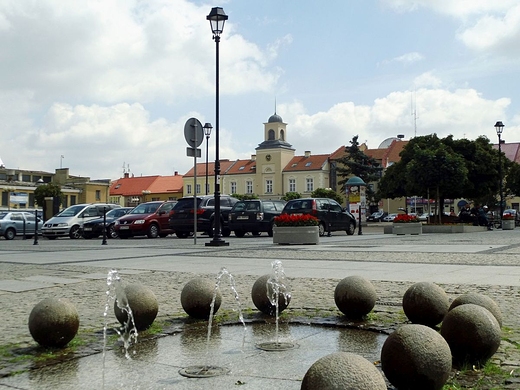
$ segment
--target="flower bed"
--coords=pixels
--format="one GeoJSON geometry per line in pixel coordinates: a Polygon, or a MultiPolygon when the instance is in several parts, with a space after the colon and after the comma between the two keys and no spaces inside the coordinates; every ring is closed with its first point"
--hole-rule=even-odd
{"type": "Polygon", "coordinates": [[[319,221],[316,217],[306,214],[282,214],[279,216],[274,218],[273,235],[273,243],[282,244],[319,244],[319,221]]]}
{"type": "Polygon", "coordinates": [[[319,220],[315,217],[311,215],[307,214],[282,214],[274,218],[274,224],[279,227],[298,226],[318,226],[319,220]]]}
{"type": "Polygon", "coordinates": [[[413,215],[403,214],[399,214],[394,218],[393,223],[413,223],[420,222],[418,218],[417,217],[413,215]]]}

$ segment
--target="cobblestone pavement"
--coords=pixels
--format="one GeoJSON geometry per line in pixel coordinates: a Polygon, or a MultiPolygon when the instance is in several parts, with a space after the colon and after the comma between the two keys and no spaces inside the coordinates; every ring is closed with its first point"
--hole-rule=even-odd
{"type": "MultiPolygon", "coordinates": [[[[79,250],[103,253],[100,248],[85,240],[58,240],[52,243],[44,240],[36,250],[20,240],[8,241],[0,239],[0,303],[2,310],[2,330],[0,334],[0,376],[8,375],[25,367],[16,358],[17,353],[35,350],[35,344],[29,333],[27,324],[30,311],[39,301],[50,296],[66,298],[73,302],[80,314],[80,336],[97,335],[97,341],[104,325],[103,313],[106,302],[106,267],[93,265],[92,260],[85,265],[74,262],[79,250]],[[35,251],[53,253],[65,259],[55,264],[47,262],[29,264],[12,258],[25,254],[29,260],[35,251]],[[28,289],[15,292],[1,286],[9,281],[27,281],[45,284],[45,288],[28,289]],[[48,282],[54,278],[62,278],[65,283],[48,282]]],[[[175,241],[175,248],[185,249],[182,256],[210,256],[216,263],[219,257],[236,258],[237,266],[243,258],[257,258],[268,263],[271,259],[332,260],[340,262],[359,261],[403,263],[484,265],[491,266],[520,266],[520,230],[510,232],[501,231],[460,234],[446,234],[394,237],[381,234],[382,228],[366,227],[364,237],[349,237],[335,235],[316,250],[303,250],[269,244],[266,237],[261,241],[233,239],[231,246],[210,251],[201,244],[194,246],[190,241],[171,238],[160,240],[110,240],[109,247],[136,247],[136,256],[146,256],[147,248],[175,241]],[[489,245],[477,253],[441,251],[457,245],[489,245]],[[429,253],[412,251],[408,248],[427,244],[438,249],[429,253]]],[[[484,389],[520,389],[520,314],[519,310],[520,286],[501,285],[498,279],[495,285],[457,284],[440,284],[452,300],[465,292],[479,292],[489,296],[499,304],[503,313],[502,344],[492,360],[507,374],[486,383],[485,374],[479,371],[463,374],[454,380],[469,388],[484,389]]],[[[334,303],[334,289],[339,281],[348,274],[327,278],[315,278],[311,277],[293,278],[288,274],[292,291],[292,300],[286,312],[286,318],[306,318],[312,321],[329,321],[344,322],[334,303]]],[[[120,270],[124,283],[141,283],[150,287],[157,297],[159,304],[158,322],[168,323],[172,318],[185,318],[180,301],[181,290],[186,282],[198,275],[214,279],[215,274],[144,269],[120,270]]],[[[419,273],[415,280],[401,281],[372,280],[379,298],[370,320],[362,326],[389,332],[407,321],[401,306],[402,295],[413,283],[422,281],[419,273]]],[[[259,275],[242,272],[234,276],[242,305],[251,316],[257,311],[250,298],[251,287],[259,275]]],[[[222,312],[235,310],[230,291],[223,289],[222,312]]],[[[115,316],[108,326],[116,327],[115,316]]],[[[167,261],[175,262],[174,255],[167,261]]]]}

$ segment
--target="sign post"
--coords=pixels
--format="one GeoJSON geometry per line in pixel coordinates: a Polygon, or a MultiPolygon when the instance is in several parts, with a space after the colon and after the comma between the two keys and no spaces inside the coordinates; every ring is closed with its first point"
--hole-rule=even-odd
{"type": "Polygon", "coordinates": [[[194,244],[198,243],[197,242],[197,195],[196,191],[197,181],[197,157],[201,157],[201,150],[197,147],[201,145],[204,136],[203,129],[201,122],[195,118],[191,118],[186,121],[184,128],[185,139],[189,146],[187,149],[187,157],[193,157],[194,171],[194,182],[193,186],[194,206],[194,244]]]}

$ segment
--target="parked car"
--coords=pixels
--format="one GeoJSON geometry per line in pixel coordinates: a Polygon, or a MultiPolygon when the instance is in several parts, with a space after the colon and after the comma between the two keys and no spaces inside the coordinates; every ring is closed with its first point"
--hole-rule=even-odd
{"type": "Polygon", "coordinates": [[[383,222],[392,222],[398,214],[396,213],[391,213],[389,214],[383,218],[383,222]]]}
{"type": "Polygon", "coordinates": [[[319,219],[319,235],[322,236],[329,231],[339,231],[344,230],[349,235],[353,235],[356,228],[356,221],[354,216],[333,199],[325,198],[302,198],[288,201],[281,213],[294,214],[309,214],[314,216],[319,219]]]}
{"type": "MultiPolygon", "coordinates": [[[[170,228],[174,230],[178,238],[185,238],[194,232],[194,204],[195,202],[193,197],[184,197],[179,199],[175,207],[173,208],[169,223],[170,228]]],[[[211,235],[214,227],[214,212],[215,202],[214,195],[196,196],[197,209],[196,213],[197,217],[197,231],[206,233],[211,235]]],[[[231,231],[228,226],[228,214],[232,208],[239,200],[228,195],[220,195],[220,224],[222,237],[228,237],[231,231]]]]}
{"type": "Polygon", "coordinates": [[[88,239],[97,238],[103,234],[104,223],[106,222],[106,236],[109,238],[116,238],[118,237],[117,233],[114,228],[115,220],[125,215],[134,208],[132,207],[122,207],[113,209],[107,212],[105,218],[103,217],[97,218],[84,223],[82,231],[83,238],[88,239]]]}
{"type": "Polygon", "coordinates": [[[254,235],[259,235],[263,232],[267,232],[271,238],[273,235],[273,218],[281,214],[286,202],[281,200],[263,200],[257,199],[255,200],[245,200],[235,203],[228,216],[229,228],[238,237],[243,237],[245,233],[250,232],[254,235]]]}
{"type": "MultiPolygon", "coordinates": [[[[26,237],[30,238],[34,235],[36,223],[34,213],[19,211],[12,212],[6,211],[8,212],[0,212],[0,236],[4,236],[6,240],[11,240],[17,236],[23,235],[25,230],[26,237]]],[[[39,217],[37,220],[37,227],[36,231],[40,233],[43,222],[39,217]]]]}
{"type": "Polygon", "coordinates": [[[380,222],[382,221],[384,217],[388,215],[388,213],[383,211],[378,211],[373,213],[367,217],[367,222],[380,222]]]}
{"type": "Polygon", "coordinates": [[[145,235],[149,238],[165,237],[173,232],[168,223],[171,212],[177,201],[153,201],[140,204],[125,215],[115,220],[114,227],[115,232],[122,240],[134,236],[141,236],[145,235]]]}
{"type": "Polygon", "coordinates": [[[60,237],[64,237],[68,236],[72,239],[76,239],[82,237],[82,228],[85,222],[101,217],[105,212],[115,208],[120,208],[120,205],[100,203],[93,203],[91,204],[79,204],[71,206],[63,210],[47,221],[44,224],[42,228],[42,236],[52,240],[60,237]]]}

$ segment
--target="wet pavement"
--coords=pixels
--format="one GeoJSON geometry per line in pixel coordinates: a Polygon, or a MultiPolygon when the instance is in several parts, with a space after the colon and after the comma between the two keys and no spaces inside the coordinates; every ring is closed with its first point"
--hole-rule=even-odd
{"type": "MultiPolygon", "coordinates": [[[[430,281],[440,284],[452,300],[462,293],[473,291],[484,293],[497,301],[504,314],[503,342],[493,361],[509,372],[512,382],[500,388],[520,388],[518,380],[520,365],[520,320],[517,301],[520,296],[520,230],[454,234],[424,234],[420,236],[396,236],[382,234],[382,227],[364,227],[364,236],[347,236],[340,233],[321,238],[319,246],[278,246],[268,237],[225,238],[231,245],[219,248],[203,246],[210,238],[199,237],[195,246],[193,240],[170,237],[163,239],[110,240],[103,247],[100,240],[41,240],[36,247],[29,241],[0,239],[0,301],[3,315],[1,332],[0,389],[200,389],[215,386],[224,389],[240,386],[249,389],[298,389],[307,369],[320,357],[340,350],[358,353],[372,361],[377,361],[385,335],[406,321],[400,303],[405,290],[415,282],[430,281]],[[153,290],[159,302],[159,312],[156,322],[163,327],[158,336],[143,337],[131,352],[132,359],[128,361],[111,339],[103,368],[103,356],[100,347],[107,274],[110,269],[118,269],[124,282],[144,284],[153,290]],[[233,273],[246,318],[260,320],[258,324],[248,325],[245,335],[241,326],[216,326],[208,352],[206,345],[206,328],[187,319],[180,304],[180,293],[185,283],[194,277],[203,276],[213,279],[223,266],[233,273]],[[27,320],[34,305],[48,296],[65,297],[74,303],[80,314],[80,338],[94,341],[70,350],[65,363],[54,364],[53,358],[36,360],[29,356],[42,353],[28,333],[27,320]],[[270,263],[276,259],[282,261],[293,292],[291,303],[282,318],[295,323],[281,325],[281,339],[297,342],[299,348],[282,352],[264,352],[254,345],[273,337],[273,324],[266,325],[251,301],[251,287],[258,277],[270,272],[270,263]],[[340,279],[351,275],[361,275],[373,282],[379,297],[373,312],[366,324],[347,323],[335,307],[333,290],[340,279]],[[181,376],[179,370],[189,365],[221,365],[230,371],[227,375],[214,378],[194,379],[181,376]],[[348,327],[367,327],[373,331],[352,330],[348,327]]],[[[222,282],[223,303],[219,315],[225,315],[229,323],[238,322],[228,319],[236,315],[233,295],[222,282]]],[[[118,325],[113,317],[109,327],[118,325]]]]}

